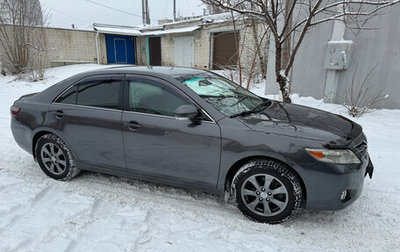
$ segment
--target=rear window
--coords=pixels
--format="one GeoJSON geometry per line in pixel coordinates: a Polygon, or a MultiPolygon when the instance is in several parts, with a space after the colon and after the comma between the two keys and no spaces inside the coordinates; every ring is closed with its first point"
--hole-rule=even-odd
{"type": "Polygon", "coordinates": [[[76,104],[76,93],[77,87],[75,86],[73,86],[61,95],[55,102],[60,103],[72,104],[76,104]]]}
{"type": "Polygon", "coordinates": [[[106,108],[115,109],[119,109],[119,97],[121,85],[121,81],[117,80],[105,80],[101,81],[95,81],[89,82],[79,85],[77,95],[77,100],[76,104],[81,105],[89,106],[106,108]]]}

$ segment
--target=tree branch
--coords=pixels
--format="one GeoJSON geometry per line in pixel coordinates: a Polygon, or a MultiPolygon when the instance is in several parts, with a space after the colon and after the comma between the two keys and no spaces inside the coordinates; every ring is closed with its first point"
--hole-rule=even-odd
{"type": "Polygon", "coordinates": [[[319,6],[322,2],[322,0],[318,0],[312,9],[299,38],[299,39],[296,44],[294,49],[293,50],[288,64],[286,67],[285,71],[285,75],[287,76],[292,66],[297,52],[304,38],[306,33],[316,12],[319,6]]]}

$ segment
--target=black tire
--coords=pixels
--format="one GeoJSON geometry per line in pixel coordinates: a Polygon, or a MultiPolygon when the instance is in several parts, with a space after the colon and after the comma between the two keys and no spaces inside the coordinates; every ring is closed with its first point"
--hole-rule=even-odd
{"type": "Polygon", "coordinates": [[[48,176],[54,179],[64,181],[69,180],[79,174],[80,170],[76,167],[76,163],[73,155],[70,149],[61,138],[53,134],[46,134],[38,139],[35,149],[35,152],[38,163],[43,172],[48,176]],[[60,153],[57,155],[51,155],[51,148],[55,152],[60,153]],[[50,169],[51,166],[54,169],[50,169]]]}
{"type": "Polygon", "coordinates": [[[253,220],[260,222],[272,224],[277,224],[287,220],[293,216],[301,207],[303,202],[303,195],[300,180],[296,174],[288,167],[284,164],[271,160],[256,160],[248,163],[241,167],[233,178],[232,185],[232,193],[239,209],[244,215],[253,220]],[[254,209],[249,209],[254,207],[254,209]]]}

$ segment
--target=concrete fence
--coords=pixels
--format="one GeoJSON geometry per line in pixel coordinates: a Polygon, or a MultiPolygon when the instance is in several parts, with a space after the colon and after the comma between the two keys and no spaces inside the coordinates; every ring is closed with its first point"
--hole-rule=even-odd
{"type": "MultiPolygon", "coordinates": [[[[91,31],[72,29],[48,28],[39,28],[43,29],[43,33],[45,38],[46,52],[45,67],[52,67],[72,64],[87,63],[96,63],[107,64],[104,35],[91,31]],[[96,46],[96,39],[98,42],[98,50],[96,46]]],[[[9,30],[11,34],[11,28],[9,30]]]]}
{"type": "MultiPolygon", "coordinates": [[[[369,87],[368,96],[373,96],[378,93],[382,92],[380,106],[387,108],[400,108],[400,18],[400,5],[396,5],[385,10],[379,15],[375,17],[368,22],[367,26],[376,29],[368,30],[351,30],[347,27],[345,31],[344,39],[353,41],[354,43],[350,67],[346,70],[336,71],[337,85],[335,92],[334,102],[339,103],[343,103],[351,88],[354,77],[355,89],[357,91],[363,81],[371,70],[376,66],[375,70],[371,74],[371,78],[365,83],[364,88],[369,87]]],[[[300,94],[304,96],[312,96],[320,99],[326,96],[325,90],[328,70],[324,68],[324,59],[327,46],[327,42],[331,39],[334,23],[326,23],[321,26],[311,29],[302,45],[296,58],[291,77],[292,81],[292,92],[300,94]]],[[[274,80],[270,77],[266,92],[271,93],[277,92],[274,80]]]]}
{"type": "Polygon", "coordinates": [[[98,41],[99,45],[98,54],[96,50],[96,32],[92,31],[74,30],[51,28],[45,28],[45,32],[47,41],[48,55],[48,63],[51,67],[69,64],[84,63],[97,63],[98,60],[101,64],[106,64],[105,43],[104,35],[99,34],[98,41]],[[97,59],[98,55],[99,59],[97,59]]]}

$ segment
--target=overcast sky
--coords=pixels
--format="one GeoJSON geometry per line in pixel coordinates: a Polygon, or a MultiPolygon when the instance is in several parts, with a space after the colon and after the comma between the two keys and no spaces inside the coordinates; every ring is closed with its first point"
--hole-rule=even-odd
{"type": "MultiPolygon", "coordinates": [[[[44,8],[46,8],[50,15],[49,22],[49,27],[55,27],[70,28],[73,23],[77,28],[84,29],[91,29],[93,22],[100,23],[123,25],[129,25],[133,26],[142,24],[141,13],[141,0],[57,0],[40,0],[44,8]],[[105,5],[120,10],[118,11],[98,5],[99,4],[105,5]],[[128,12],[129,14],[122,12],[128,12]]],[[[149,4],[151,23],[156,25],[158,19],[169,18],[173,18],[173,0],[148,0],[149,4]]],[[[181,16],[186,16],[201,15],[205,7],[201,4],[201,0],[176,0],[177,4],[177,14],[181,16]]]]}

